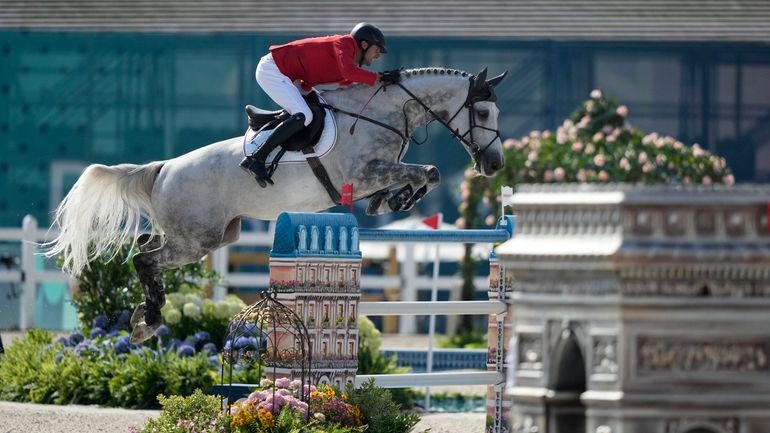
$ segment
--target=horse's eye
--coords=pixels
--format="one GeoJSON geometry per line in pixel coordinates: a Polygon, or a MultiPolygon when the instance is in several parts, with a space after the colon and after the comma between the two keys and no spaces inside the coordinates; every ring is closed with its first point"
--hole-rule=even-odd
{"type": "Polygon", "coordinates": [[[477,110],[477,115],[482,119],[488,119],[490,114],[490,111],[487,109],[481,109],[477,110]]]}

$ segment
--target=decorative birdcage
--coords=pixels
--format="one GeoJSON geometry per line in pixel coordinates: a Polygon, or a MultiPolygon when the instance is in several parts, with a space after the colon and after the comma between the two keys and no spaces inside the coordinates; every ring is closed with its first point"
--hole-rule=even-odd
{"type": "MultiPolygon", "coordinates": [[[[309,334],[301,318],[290,307],[276,300],[277,291],[269,290],[261,293],[261,300],[246,307],[231,320],[226,337],[222,353],[223,364],[221,372],[221,387],[227,390],[227,396],[233,396],[233,370],[239,368],[256,368],[258,378],[264,377],[273,381],[282,377],[300,381],[299,398],[305,402],[309,401],[309,386],[304,386],[310,382],[311,350],[309,334]]],[[[223,407],[228,405],[223,401],[223,407]]]]}

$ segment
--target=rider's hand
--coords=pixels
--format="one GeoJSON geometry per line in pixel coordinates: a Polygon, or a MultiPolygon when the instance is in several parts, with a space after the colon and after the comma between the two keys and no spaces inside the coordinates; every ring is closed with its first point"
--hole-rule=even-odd
{"type": "Polygon", "coordinates": [[[400,80],[400,72],[399,68],[394,70],[386,71],[378,73],[380,75],[379,79],[382,84],[389,85],[398,83],[400,80]]]}

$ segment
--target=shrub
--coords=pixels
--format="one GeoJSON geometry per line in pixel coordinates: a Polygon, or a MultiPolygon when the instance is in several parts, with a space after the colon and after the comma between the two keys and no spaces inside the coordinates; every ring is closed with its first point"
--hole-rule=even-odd
{"type": "Polygon", "coordinates": [[[409,432],[419,422],[420,418],[417,414],[402,413],[399,404],[395,402],[389,390],[381,388],[375,386],[374,379],[370,379],[359,388],[349,385],[346,390],[349,402],[359,407],[363,416],[364,423],[368,425],[368,431],[380,433],[400,433],[409,432]]]}
{"type": "MultiPolygon", "coordinates": [[[[359,316],[358,323],[359,334],[358,357],[358,369],[357,374],[363,375],[374,374],[396,374],[409,372],[410,368],[397,366],[397,355],[385,356],[380,353],[381,337],[381,333],[367,317],[363,316],[359,316]]],[[[393,398],[405,408],[409,408],[413,406],[415,399],[415,394],[410,388],[399,388],[391,390],[393,398]]]]}
{"type": "Polygon", "coordinates": [[[533,131],[527,136],[517,139],[508,139],[503,143],[505,166],[494,178],[477,177],[470,169],[465,171],[465,179],[460,186],[462,201],[460,205],[461,218],[456,225],[469,228],[494,225],[499,213],[500,186],[515,186],[522,183],[607,183],[611,182],[697,184],[733,184],[735,180],[724,159],[702,149],[697,143],[689,146],[674,138],[653,133],[645,134],[628,123],[628,108],[617,103],[613,98],[605,97],[600,90],[593,90],[589,99],[578,106],[556,131],[533,131]]]}
{"type": "MultiPolygon", "coordinates": [[[[132,258],[135,251],[127,243],[111,261],[109,256],[90,262],[88,267],[78,276],[77,287],[72,300],[81,324],[89,334],[93,328],[100,328],[106,333],[112,331],[127,330],[130,317],[134,307],[144,299],[143,292],[134,268],[132,258]]],[[[203,262],[199,261],[163,273],[163,282],[166,293],[186,293],[204,294],[221,278],[214,272],[206,268],[203,262]]]]}
{"type": "Polygon", "coordinates": [[[157,396],[162,409],[158,419],[149,419],[140,433],[181,433],[186,432],[219,433],[225,430],[229,421],[220,405],[220,397],[206,395],[197,388],[189,397],[176,396],[166,397],[162,395],[157,396]]]}

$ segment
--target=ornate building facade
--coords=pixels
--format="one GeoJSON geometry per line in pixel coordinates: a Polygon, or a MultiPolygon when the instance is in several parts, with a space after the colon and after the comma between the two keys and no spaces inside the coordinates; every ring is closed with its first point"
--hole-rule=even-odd
{"type": "Polygon", "coordinates": [[[768,221],[769,186],[704,187],[636,186],[563,186],[522,186],[514,197],[517,226],[515,237],[496,249],[502,267],[512,275],[513,301],[510,311],[513,324],[508,392],[513,400],[512,427],[513,432],[626,433],[756,433],[770,431],[770,225],[768,221]]]}
{"type": "MultiPolygon", "coordinates": [[[[354,217],[348,214],[312,214],[312,219],[306,214],[282,213],[277,220],[275,242],[270,254],[270,286],[279,301],[293,310],[305,325],[310,338],[311,361],[310,366],[312,383],[326,383],[342,388],[348,383],[354,382],[357,369],[358,339],[357,319],[360,294],[361,254],[359,248],[357,223],[354,217]]],[[[297,378],[300,372],[290,368],[276,370],[276,375],[297,378]]],[[[298,343],[288,333],[280,344],[288,349],[298,343]]]]}

